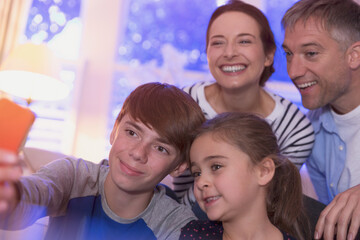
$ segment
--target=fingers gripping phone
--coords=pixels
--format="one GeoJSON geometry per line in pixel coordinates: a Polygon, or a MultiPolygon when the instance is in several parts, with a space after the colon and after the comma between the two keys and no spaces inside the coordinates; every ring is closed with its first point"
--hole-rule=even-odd
{"type": "Polygon", "coordinates": [[[29,109],[21,106],[7,99],[3,98],[0,101],[0,148],[8,150],[13,152],[17,154],[25,142],[28,133],[35,119],[35,114],[29,109]]]}

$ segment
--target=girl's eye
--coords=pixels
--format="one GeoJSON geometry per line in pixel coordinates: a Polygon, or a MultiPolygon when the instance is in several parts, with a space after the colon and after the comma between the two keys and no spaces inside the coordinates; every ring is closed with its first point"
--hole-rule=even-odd
{"type": "Polygon", "coordinates": [[[201,174],[201,172],[195,172],[197,171],[193,172],[192,171],[192,176],[195,178],[200,176],[201,174]]]}
{"type": "Polygon", "coordinates": [[[211,168],[214,172],[215,171],[221,168],[222,166],[218,164],[215,164],[211,166],[211,168]]]}
{"type": "Polygon", "coordinates": [[[165,148],[161,146],[157,146],[157,150],[160,152],[164,153],[169,154],[169,151],[165,148]]]}

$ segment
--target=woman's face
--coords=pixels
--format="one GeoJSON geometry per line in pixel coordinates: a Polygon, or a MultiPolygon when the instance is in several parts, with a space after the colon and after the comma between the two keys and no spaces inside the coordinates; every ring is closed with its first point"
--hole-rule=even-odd
{"type": "Polygon", "coordinates": [[[209,36],[207,50],[207,55],[210,71],[217,82],[221,87],[230,89],[241,88],[246,88],[250,86],[259,86],[260,78],[265,67],[270,66],[273,61],[273,53],[265,55],[263,44],[260,35],[260,29],[257,22],[251,17],[245,13],[235,12],[227,12],[219,16],[212,24],[209,30],[209,36]]]}

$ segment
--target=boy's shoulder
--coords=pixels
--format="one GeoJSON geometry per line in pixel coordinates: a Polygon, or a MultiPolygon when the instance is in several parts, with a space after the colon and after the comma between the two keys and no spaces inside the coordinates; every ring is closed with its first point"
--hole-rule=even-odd
{"type": "Polygon", "coordinates": [[[154,190],[154,196],[149,205],[145,211],[143,217],[144,220],[151,229],[157,229],[156,235],[158,239],[178,239],[180,232],[181,228],[185,226],[188,223],[196,219],[194,214],[190,208],[184,205],[179,203],[166,193],[167,187],[159,184],[154,190]]]}

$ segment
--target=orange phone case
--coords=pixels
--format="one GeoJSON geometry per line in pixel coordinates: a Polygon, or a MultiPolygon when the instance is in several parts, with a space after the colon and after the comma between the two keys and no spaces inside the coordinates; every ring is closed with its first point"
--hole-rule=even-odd
{"type": "Polygon", "coordinates": [[[17,153],[25,141],[28,133],[35,119],[35,114],[29,109],[21,106],[7,99],[3,98],[0,101],[0,148],[8,150],[17,153]]]}

